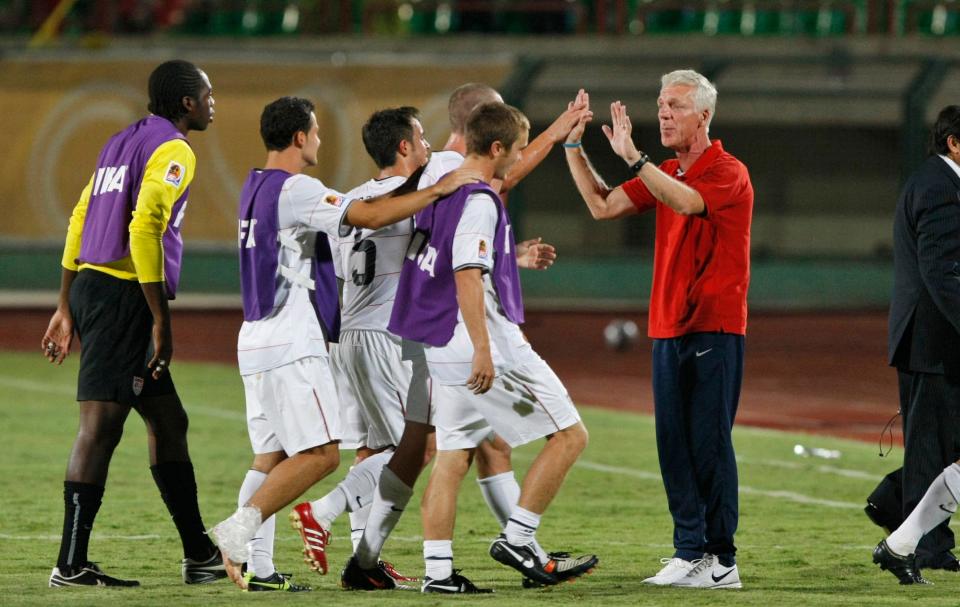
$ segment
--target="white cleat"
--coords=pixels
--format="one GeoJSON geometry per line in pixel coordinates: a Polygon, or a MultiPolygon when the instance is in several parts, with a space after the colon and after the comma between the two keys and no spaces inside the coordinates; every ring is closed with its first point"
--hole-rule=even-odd
{"type": "Polygon", "coordinates": [[[663,586],[670,585],[686,576],[695,567],[695,562],[688,561],[680,558],[675,557],[659,559],[664,566],[656,575],[644,579],[642,583],[663,586]]]}
{"type": "Polygon", "coordinates": [[[693,562],[695,566],[682,578],[670,584],[676,587],[717,589],[737,589],[743,588],[736,563],[731,567],[726,567],[720,564],[716,556],[705,553],[704,558],[693,562]]]}

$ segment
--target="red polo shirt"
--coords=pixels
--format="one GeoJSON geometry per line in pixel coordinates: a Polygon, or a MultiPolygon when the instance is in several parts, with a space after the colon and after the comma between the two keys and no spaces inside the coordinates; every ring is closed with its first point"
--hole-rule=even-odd
{"type": "Polygon", "coordinates": [[[724,151],[720,141],[716,140],[684,174],[678,174],[679,160],[670,158],[659,166],[663,171],[699,192],[707,207],[703,216],[680,215],[654,197],[638,176],[621,186],[640,213],[656,208],[656,233],[653,281],[650,303],[648,334],[651,338],[671,338],[697,332],[722,332],[742,335],[746,332],[750,231],[754,195],[747,168],[732,155],[724,151]]]}

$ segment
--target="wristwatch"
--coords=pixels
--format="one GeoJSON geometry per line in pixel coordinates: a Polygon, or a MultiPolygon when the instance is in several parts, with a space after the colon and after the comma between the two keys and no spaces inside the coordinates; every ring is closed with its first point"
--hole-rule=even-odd
{"type": "Polygon", "coordinates": [[[640,156],[638,160],[629,167],[630,172],[635,174],[639,172],[646,163],[650,161],[650,159],[648,155],[640,151],[640,156]]]}

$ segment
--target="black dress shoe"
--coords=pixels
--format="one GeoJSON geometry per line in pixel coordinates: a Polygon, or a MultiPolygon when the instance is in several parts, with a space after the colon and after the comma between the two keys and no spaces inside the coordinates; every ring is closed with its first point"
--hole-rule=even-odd
{"type": "Polygon", "coordinates": [[[900,556],[891,551],[887,545],[885,539],[878,544],[873,553],[873,562],[879,565],[881,569],[889,571],[898,578],[901,585],[918,584],[930,584],[921,575],[915,564],[915,555],[900,556]]]}

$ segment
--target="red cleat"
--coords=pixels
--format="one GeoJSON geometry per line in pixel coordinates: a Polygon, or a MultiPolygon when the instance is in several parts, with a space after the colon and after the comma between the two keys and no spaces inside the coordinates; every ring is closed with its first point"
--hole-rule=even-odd
{"type": "Polygon", "coordinates": [[[303,553],[305,562],[314,570],[325,576],[328,571],[328,567],[325,549],[331,541],[331,533],[317,522],[313,515],[312,508],[308,501],[295,506],[289,517],[293,527],[298,530],[304,545],[303,553]]]}
{"type": "Polygon", "coordinates": [[[379,564],[389,576],[398,582],[418,582],[420,578],[403,575],[397,570],[392,563],[381,560],[379,564]]]}

